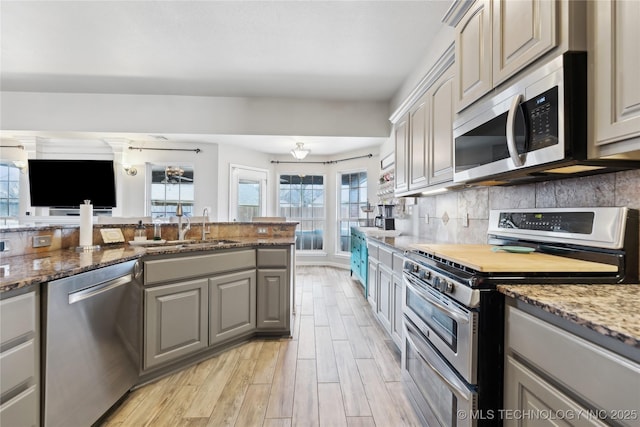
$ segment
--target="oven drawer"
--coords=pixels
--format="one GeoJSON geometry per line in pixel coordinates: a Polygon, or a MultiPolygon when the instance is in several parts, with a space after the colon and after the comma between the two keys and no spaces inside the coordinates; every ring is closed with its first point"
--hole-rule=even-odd
{"type": "Polygon", "coordinates": [[[476,422],[471,415],[477,413],[478,396],[477,392],[463,381],[426,340],[415,325],[405,316],[404,323],[404,341],[402,355],[402,380],[410,395],[416,409],[427,425],[459,427],[475,426],[476,422]]]}

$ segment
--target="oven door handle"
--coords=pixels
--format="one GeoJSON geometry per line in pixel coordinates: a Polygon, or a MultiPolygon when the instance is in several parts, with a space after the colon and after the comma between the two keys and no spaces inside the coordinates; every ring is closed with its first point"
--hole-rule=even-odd
{"type": "Polygon", "coordinates": [[[414,285],[412,281],[405,277],[406,282],[406,286],[408,286],[416,293],[428,301],[433,306],[444,314],[453,319],[460,324],[467,324],[470,322],[469,317],[466,313],[459,311],[453,307],[446,306],[438,300],[427,293],[423,291],[414,285]]]}
{"type": "Polygon", "coordinates": [[[414,349],[421,358],[444,383],[461,398],[468,401],[472,398],[470,397],[471,391],[466,388],[459,379],[452,376],[445,375],[443,372],[447,372],[451,369],[441,361],[435,352],[431,350],[428,346],[420,343],[411,337],[411,335],[418,337],[419,332],[415,330],[414,326],[405,317],[405,326],[409,334],[409,338],[413,344],[414,349]]]}
{"type": "Polygon", "coordinates": [[[517,111],[523,98],[522,94],[519,94],[513,98],[511,106],[507,116],[506,131],[507,148],[511,158],[515,166],[519,167],[524,165],[523,157],[518,152],[516,144],[515,126],[517,111]]]}

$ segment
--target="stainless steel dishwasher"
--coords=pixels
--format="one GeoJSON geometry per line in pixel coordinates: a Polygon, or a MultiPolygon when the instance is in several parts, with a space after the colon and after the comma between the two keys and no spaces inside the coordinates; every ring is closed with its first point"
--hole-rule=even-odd
{"type": "Polygon", "coordinates": [[[129,261],[49,282],[44,287],[45,319],[44,400],[43,420],[45,426],[91,426],[135,384],[139,373],[141,322],[141,290],[136,279],[141,275],[136,261],[129,261]]]}

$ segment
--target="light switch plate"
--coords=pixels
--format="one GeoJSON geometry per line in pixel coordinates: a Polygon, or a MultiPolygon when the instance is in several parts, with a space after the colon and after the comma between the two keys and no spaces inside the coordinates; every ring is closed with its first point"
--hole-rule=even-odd
{"type": "Polygon", "coordinates": [[[103,241],[105,244],[114,243],[124,243],[124,237],[121,229],[117,228],[104,228],[99,230],[102,236],[103,241]]]}

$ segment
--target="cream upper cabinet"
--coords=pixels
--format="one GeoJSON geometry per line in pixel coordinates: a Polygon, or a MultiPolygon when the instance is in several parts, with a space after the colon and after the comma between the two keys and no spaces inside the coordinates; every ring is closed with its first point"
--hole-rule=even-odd
{"type": "Polygon", "coordinates": [[[455,55],[457,67],[457,82],[456,99],[457,111],[461,110],[488,92],[492,87],[492,72],[491,11],[491,0],[481,0],[476,3],[465,15],[456,27],[455,55]]]}
{"type": "MultiPolygon", "coordinates": [[[[591,83],[595,96],[591,104],[595,120],[595,136],[598,146],[620,141],[629,140],[610,154],[617,154],[640,149],[640,80],[638,74],[640,67],[640,49],[638,45],[640,41],[640,2],[636,1],[602,1],[590,2],[590,23],[592,27],[590,45],[593,53],[590,57],[590,68],[593,79],[591,83]]],[[[612,147],[600,147],[607,150],[612,147]]]]}
{"type": "Polygon", "coordinates": [[[425,94],[410,111],[410,140],[409,144],[410,148],[409,155],[409,174],[410,178],[409,185],[410,190],[421,188],[427,185],[428,181],[428,135],[429,111],[428,94],[425,94]]]}
{"type": "MultiPolygon", "coordinates": [[[[577,7],[570,7],[567,1],[562,2],[547,0],[479,0],[467,11],[456,27],[456,61],[457,65],[456,112],[461,111],[494,88],[543,55],[559,45],[558,31],[560,7],[564,15],[572,14],[577,7]]],[[[567,38],[571,38],[569,30],[565,29],[567,38]]]]}
{"type": "Polygon", "coordinates": [[[454,108],[453,96],[454,86],[454,68],[452,65],[438,80],[428,92],[431,116],[429,134],[429,141],[428,184],[432,185],[453,180],[453,155],[454,151],[453,142],[453,130],[454,108]]]}
{"type": "Polygon", "coordinates": [[[556,46],[557,42],[556,26],[556,19],[558,3],[554,1],[544,0],[494,0],[492,13],[493,19],[493,87],[498,85],[542,55],[556,46]]]}
{"type": "Polygon", "coordinates": [[[396,166],[395,185],[395,197],[404,196],[432,189],[434,185],[439,185],[451,181],[453,176],[453,125],[455,100],[454,96],[455,80],[454,47],[452,43],[424,79],[425,84],[414,91],[415,101],[406,103],[406,114],[398,113],[398,119],[395,123],[394,132],[396,148],[395,157],[396,166]]]}
{"type": "Polygon", "coordinates": [[[409,148],[408,144],[409,140],[408,135],[408,131],[409,120],[407,115],[398,120],[394,127],[395,147],[395,175],[394,184],[396,193],[406,191],[408,190],[409,171],[408,170],[408,158],[409,148]]]}

